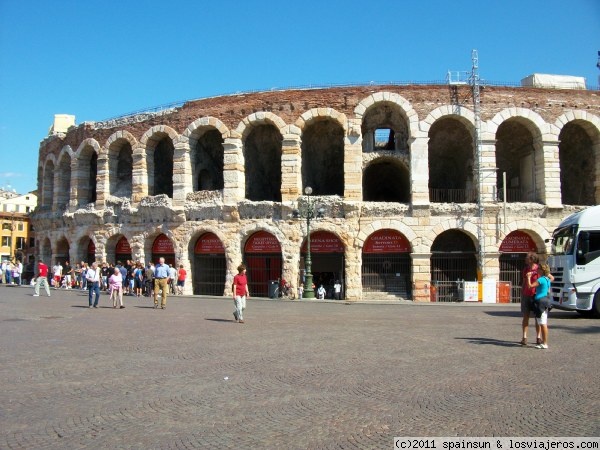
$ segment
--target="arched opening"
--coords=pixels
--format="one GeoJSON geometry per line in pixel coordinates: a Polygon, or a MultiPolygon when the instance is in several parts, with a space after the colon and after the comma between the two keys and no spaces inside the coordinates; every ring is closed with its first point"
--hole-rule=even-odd
{"type": "Polygon", "coordinates": [[[119,261],[125,265],[128,261],[132,260],[132,250],[130,244],[125,236],[121,236],[121,238],[117,242],[114,252],[115,257],[114,261],[115,263],[119,261]]]}
{"type": "Polygon", "coordinates": [[[55,262],[60,263],[64,268],[65,263],[70,260],[70,247],[67,239],[63,237],[63,238],[59,239],[56,245],[56,251],[54,256],[55,258],[55,262]]]}
{"type": "Polygon", "coordinates": [[[251,295],[261,297],[268,297],[268,284],[269,280],[278,280],[282,274],[282,260],[281,247],[279,242],[275,236],[265,231],[258,231],[249,238],[244,247],[244,260],[247,267],[248,286],[251,295]]]}
{"type": "Polygon", "coordinates": [[[111,196],[126,198],[130,198],[132,194],[133,160],[133,151],[130,143],[124,139],[120,139],[113,143],[109,152],[109,192],[111,196]]]}
{"type": "Polygon", "coordinates": [[[436,290],[436,301],[455,301],[460,300],[459,290],[462,281],[477,281],[477,261],[475,244],[471,238],[461,230],[447,230],[439,235],[434,241],[431,248],[431,281],[436,290]]]}
{"type": "Polygon", "coordinates": [[[88,243],[85,249],[86,249],[86,255],[85,262],[86,262],[91,265],[96,259],[96,248],[94,243],[92,239],[88,238],[88,243]]]}
{"type": "Polygon", "coordinates": [[[198,238],[194,247],[194,254],[192,271],[193,273],[193,291],[194,295],[211,295],[218,296],[223,295],[227,269],[226,264],[225,250],[222,242],[215,234],[209,232],[202,235],[198,238]]]}
{"type": "Polygon", "coordinates": [[[165,260],[165,263],[171,265],[175,266],[175,251],[173,243],[165,234],[159,234],[155,239],[152,246],[152,260],[155,264],[159,263],[159,260],[162,256],[165,260]]]}
{"type": "Polygon", "coordinates": [[[308,186],[312,187],[314,195],[337,195],[343,198],[344,192],[344,131],[341,125],[333,120],[325,118],[320,120],[314,120],[307,125],[303,133],[301,146],[302,158],[302,175],[303,189],[308,186]]]}
{"type": "Polygon", "coordinates": [[[502,123],[497,130],[496,139],[497,189],[499,200],[504,200],[504,191],[503,174],[506,173],[506,202],[539,202],[538,193],[542,190],[537,188],[536,171],[536,155],[534,143],[534,136],[527,126],[518,119],[512,118],[502,123]]]}
{"type": "Polygon", "coordinates": [[[79,158],[77,171],[78,175],[77,177],[78,183],[77,196],[78,206],[81,207],[96,201],[97,189],[97,161],[98,157],[96,152],[92,146],[88,145],[81,150],[79,158]]]}
{"type": "Polygon", "coordinates": [[[561,193],[562,203],[566,205],[595,205],[596,161],[593,149],[594,143],[592,137],[586,130],[582,122],[576,121],[567,123],[560,132],[559,139],[559,150],[561,193]]]}
{"type": "Polygon", "coordinates": [[[473,163],[474,159],[473,136],[465,124],[454,118],[442,118],[432,125],[429,132],[428,156],[429,160],[429,185],[430,201],[437,203],[471,203],[476,201],[477,196],[473,178],[473,163]]]}
{"type": "Polygon", "coordinates": [[[52,208],[54,196],[54,163],[51,161],[47,161],[45,166],[44,173],[43,183],[42,198],[42,206],[45,207],[52,208]]]}
{"type": "Polygon", "coordinates": [[[264,124],[252,128],[244,143],[245,176],[246,198],[253,201],[281,201],[281,171],[282,137],[279,131],[274,125],[264,124]]]}
{"type": "Polygon", "coordinates": [[[411,245],[407,238],[401,233],[395,230],[387,229],[381,229],[370,235],[365,241],[362,252],[362,265],[361,274],[363,292],[367,298],[374,293],[390,295],[408,299],[412,297],[412,290],[411,257],[410,259],[411,245]]]}
{"type": "MultiPolygon", "coordinates": [[[[316,231],[311,233],[310,249],[311,251],[311,272],[313,276],[313,283],[315,287],[315,295],[317,290],[322,284],[326,291],[326,298],[334,299],[334,285],[336,281],[340,281],[342,288],[341,299],[345,298],[346,287],[345,284],[345,248],[343,242],[333,233],[326,231],[316,231]]],[[[301,274],[301,282],[305,285],[305,277],[306,269],[305,264],[307,253],[307,240],[304,239],[301,251],[301,260],[300,264],[301,274]]]]}
{"type": "Polygon", "coordinates": [[[59,160],[58,167],[57,187],[56,198],[57,206],[59,209],[63,209],[68,206],[70,198],[71,184],[71,158],[69,154],[65,152],[59,160]]]}
{"type": "Polygon", "coordinates": [[[173,197],[173,169],[174,165],[173,161],[174,155],[174,147],[171,139],[167,137],[163,137],[158,143],[154,149],[153,156],[153,182],[151,194],[153,196],[164,194],[171,198],[173,197]]]}
{"type": "Polygon", "coordinates": [[[401,109],[396,104],[389,102],[378,102],[367,110],[364,115],[361,129],[363,138],[362,143],[363,152],[382,151],[408,151],[408,140],[409,134],[407,121],[401,109]]]}
{"type": "Polygon", "coordinates": [[[219,131],[211,128],[206,131],[198,138],[191,157],[192,169],[193,187],[194,191],[215,190],[222,190],[224,187],[223,168],[224,160],[223,137],[219,131]]]}
{"type": "Polygon", "coordinates": [[[364,171],[363,176],[363,201],[390,202],[409,203],[410,199],[410,178],[408,169],[400,162],[391,158],[379,158],[371,163],[364,171]]]}
{"type": "Polygon", "coordinates": [[[40,253],[40,258],[46,265],[51,266],[52,264],[52,251],[51,244],[49,238],[45,238],[41,246],[40,253]]]}
{"type": "Polygon", "coordinates": [[[502,242],[499,249],[500,253],[499,260],[500,269],[499,280],[505,282],[511,282],[511,302],[520,302],[522,291],[522,283],[523,285],[522,272],[526,264],[525,257],[528,252],[538,253],[537,247],[531,236],[524,231],[517,230],[508,234],[502,242]]]}

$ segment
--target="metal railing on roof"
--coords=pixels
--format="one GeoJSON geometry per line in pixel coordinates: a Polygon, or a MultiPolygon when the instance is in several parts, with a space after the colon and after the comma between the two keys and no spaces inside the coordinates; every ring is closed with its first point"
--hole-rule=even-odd
{"type": "MultiPolygon", "coordinates": [[[[417,81],[413,80],[403,81],[375,81],[352,83],[309,84],[307,85],[293,85],[282,87],[273,87],[266,89],[255,89],[217,94],[205,97],[183,100],[146,108],[123,114],[99,121],[97,122],[107,122],[143,114],[152,114],[174,110],[181,107],[185,104],[190,102],[220,97],[235,96],[269,92],[279,92],[293,90],[303,90],[350,87],[387,86],[407,86],[416,85],[420,86],[431,85],[447,85],[449,81],[448,77],[444,80],[439,80],[417,81]]],[[[520,82],[503,82],[484,80],[480,80],[480,86],[515,87],[519,88],[522,87],[520,82]]],[[[588,85],[586,90],[600,90],[600,86],[594,86],[588,85]]]]}

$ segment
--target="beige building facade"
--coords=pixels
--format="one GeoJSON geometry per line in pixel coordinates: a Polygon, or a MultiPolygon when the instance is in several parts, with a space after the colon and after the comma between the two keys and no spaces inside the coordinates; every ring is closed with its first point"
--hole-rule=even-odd
{"type": "Polygon", "coordinates": [[[548,252],[546,241],[558,223],[569,213],[597,203],[600,196],[600,101],[595,91],[484,86],[481,93],[481,119],[478,131],[469,86],[370,86],[262,92],[190,101],[167,110],[75,126],[41,141],[38,171],[39,204],[32,218],[37,233],[39,255],[47,261],[115,261],[119,258],[154,262],[160,255],[188,270],[187,294],[227,294],[236,266],[243,261],[249,266],[251,292],[267,296],[269,283],[281,276],[296,286],[304,280],[307,222],[303,217],[308,201],[315,205],[315,218],[310,222],[312,269],[316,282],[330,286],[340,279],[345,300],[406,297],[417,301],[456,299],[458,280],[490,279],[513,282],[512,300],[518,298],[519,272],[525,251],[548,252]],[[309,200],[303,192],[308,185],[313,189],[309,200]]]}

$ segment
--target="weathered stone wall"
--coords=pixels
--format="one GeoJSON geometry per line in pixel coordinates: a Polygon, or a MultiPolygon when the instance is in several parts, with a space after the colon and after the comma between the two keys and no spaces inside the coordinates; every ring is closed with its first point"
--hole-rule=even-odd
{"type": "MultiPolygon", "coordinates": [[[[445,156],[441,146],[450,141],[463,150],[473,132],[472,102],[469,87],[458,87],[459,103],[451,103],[452,94],[448,86],[372,86],[362,87],[280,91],[235,95],[188,102],[179,108],[157,114],[147,114],[104,123],[86,123],[41,141],[37,184],[44,197],[32,218],[38,235],[38,250],[47,260],[59,253],[56,242],[67,239],[71,260],[84,259],[83,243],[89,236],[95,244],[97,260],[108,259],[116,236],[126,236],[135,259],[148,260],[153,240],[162,232],[174,241],[177,260],[191,273],[191,259],[195,241],[205,232],[215,233],[225,245],[228,273],[233,273],[241,260],[244,243],[256,231],[265,230],[277,237],[282,247],[284,278],[298,280],[301,244],[306,232],[303,222],[289,218],[302,191],[303,156],[304,131],[314,124],[328,123],[322,130],[337,143],[341,135],[343,195],[317,197],[325,210],[324,218],[314,223],[314,229],[332,231],[345,245],[345,275],[347,299],[362,298],[361,276],[362,246],[370,234],[385,227],[400,231],[411,243],[413,295],[416,300],[429,300],[431,243],[445,230],[460,229],[477,243],[481,234],[484,275],[499,278],[499,247],[506,234],[521,229],[533,237],[542,253],[546,250],[544,241],[562,218],[582,205],[564,206],[561,200],[560,133],[566,125],[579,127],[570,150],[586,152],[594,182],[585,184],[585,189],[594,189],[594,203],[600,198],[600,100],[596,92],[523,88],[483,87],[481,99],[481,170],[468,183],[480,190],[485,207],[481,232],[476,204],[430,203],[431,169],[430,150],[436,149],[435,158],[445,156]],[[497,203],[497,145],[514,148],[513,135],[500,128],[507,123],[511,126],[522,125],[522,134],[530,133],[535,174],[530,179],[538,200],[526,203],[497,203]],[[252,131],[265,124],[275,127],[281,138],[281,202],[246,200],[246,139],[251,135],[253,153],[261,151],[252,131]],[[367,168],[386,158],[407,169],[408,199],[404,203],[363,201],[363,176],[367,168]],[[223,140],[223,190],[194,192],[195,168],[190,153],[206,130],[218,130],[223,140]],[[397,149],[369,152],[363,145],[363,128],[377,117],[372,108],[381,104],[393,106],[390,121],[379,121],[379,127],[399,127],[397,149]],[[118,155],[112,149],[122,141],[132,146],[132,197],[122,198],[110,194],[111,161],[118,155]],[[153,152],[166,141],[173,147],[173,195],[150,196],[155,172],[153,152]],[[81,158],[91,151],[98,155],[97,202],[87,205],[89,168],[81,158]],[[64,154],[70,156],[70,172],[58,163],[64,154]],[[465,128],[446,127],[451,119],[465,128]],[[64,193],[57,194],[60,189],[70,189],[67,202],[64,193]]],[[[477,161],[465,161],[460,170],[464,179],[477,166],[477,161]]],[[[261,176],[255,167],[252,177],[261,176]]],[[[319,165],[333,163],[326,159],[319,165]]]]}

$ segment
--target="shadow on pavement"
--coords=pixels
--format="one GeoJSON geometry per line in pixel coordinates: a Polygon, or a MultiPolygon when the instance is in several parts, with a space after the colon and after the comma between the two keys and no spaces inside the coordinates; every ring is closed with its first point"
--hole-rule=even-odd
{"type": "Polygon", "coordinates": [[[215,318],[206,318],[204,319],[210,321],[221,322],[236,323],[233,319],[229,319],[215,318]]]}
{"type": "Polygon", "coordinates": [[[520,343],[518,342],[501,340],[488,338],[466,337],[458,337],[454,339],[457,339],[469,341],[469,343],[481,345],[493,345],[505,347],[521,347],[520,343]]]}

